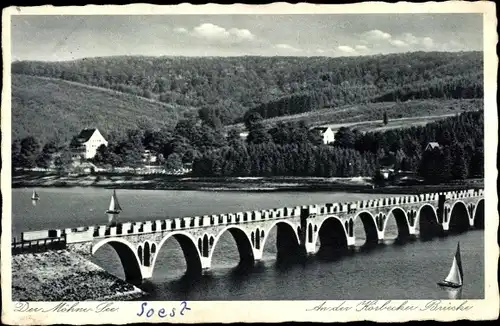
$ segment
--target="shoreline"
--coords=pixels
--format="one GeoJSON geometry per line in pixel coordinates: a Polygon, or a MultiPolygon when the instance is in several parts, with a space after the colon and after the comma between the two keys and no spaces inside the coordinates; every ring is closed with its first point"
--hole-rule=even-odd
{"type": "Polygon", "coordinates": [[[362,193],[414,193],[448,191],[469,188],[484,188],[484,179],[470,179],[434,185],[426,184],[374,187],[370,177],[226,177],[201,177],[179,176],[150,175],[116,174],[97,174],[74,176],[68,176],[44,173],[26,173],[14,175],[12,179],[12,188],[74,188],[72,187],[115,189],[146,190],[203,191],[214,191],[272,192],[313,192],[336,191],[362,193]]]}

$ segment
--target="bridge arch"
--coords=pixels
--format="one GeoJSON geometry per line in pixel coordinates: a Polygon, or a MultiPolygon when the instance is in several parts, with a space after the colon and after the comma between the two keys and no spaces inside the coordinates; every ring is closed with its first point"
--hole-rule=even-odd
{"type": "MultiPolygon", "coordinates": [[[[300,249],[300,238],[295,224],[287,220],[278,220],[271,224],[267,229],[262,238],[262,242],[261,249],[264,250],[266,244],[270,233],[276,225],[277,230],[276,235],[276,243],[278,260],[281,260],[289,255],[293,257],[297,257],[300,249]]],[[[264,232],[263,230],[260,232],[264,232]]]]}
{"type": "Polygon", "coordinates": [[[129,242],[123,239],[119,238],[107,238],[92,246],[92,256],[96,253],[99,248],[106,244],[110,245],[115,251],[118,255],[122,265],[125,275],[126,281],[137,282],[142,280],[142,276],[141,265],[135,249],[133,245],[129,242]]]}
{"type": "Polygon", "coordinates": [[[484,223],[485,213],[484,208],[485,210],[484,203],[484,199],[480,199],[476,204],[474,208],[472,216],[474,220],[474,227],[478,229],[484,229],[484,223]]]}
{"type": "Polygon", "coordinates": [[[346,252],[348,248],[347,234],[341,219],[336,216],[329,216],[322,220],[318,227],[318,231],[315,236],[314,243],[316,245],[319,239],[320,246],[316,254],[319,258],[336,259],[346,252]]]}
{"type": "Polygon", "coordinates": [[[396,222],[398,234],[396,239],[400,241],[407,239],[410,235],[410,229],[406,211],[400,207],[394,207],[388,212],[387,217],[384,222],[383,226],[384,234],[386,231],[387,224],[392,214],[396,222]]]}
{"type": "Polygon", "coordinates": [[[212,263],[213,254],[221,237],[224,233],[229,232],[233,238],[236,243],[240,258],[239,265],[252,265],[254,261],[253,249],[250,237],[249,236],[246,231],[237,225],[229,225],[218,233],[214,239],[214,242],[209,254],[209,259],[212,263]]]}
{"type": "Polygon", "coordinates": [[[174,238],[179,244],[183,253],[186,263],[187,269],[186,273],[200,273],[202,269],[201,258],[201,254],[197,247],[198,241],[190,234],[186,232],[182,231],[176,231],[167,234],[159,243],[156,248],[156,255],[155,253],[151,266],[153,272],[154,270],[157,258],[163,246],[169,238],[174,238]]]}
{"type": "Polygon", "coordinates": [[[459,233],[464,232],[468,230],[470,225],[469,220],[469,213],[467,209],[467,205],[463,201],[459,200],[454,202],[450,209],[449,224],[449,231],[455,233],[459,233]]]}
{"type": "Polygon", "coordinates": [[[420,237],[423,240],[427,240],[431,239],[435,236],[440,232],[442,228],[438,220],[437,213],[435,207],[430,204],[426,203],[419,207],[416,218],[415,225],[419,227],[420,237]]]}
{"type": "Polygon", "coordinates": [[[375,218],[372,213],[366,210],[364,210],[357,213],[353,219],[353,223],[355,224],[358,217],[361,221],[366,235],[366,240],[364,246],[368,247],[373,246],[377,244],[379,239],[378,237],[377,226],[375,220],[375,218]]]}

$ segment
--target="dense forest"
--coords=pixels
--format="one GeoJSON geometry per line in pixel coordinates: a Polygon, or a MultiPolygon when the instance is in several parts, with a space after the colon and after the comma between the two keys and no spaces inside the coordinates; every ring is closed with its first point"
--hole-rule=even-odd
{"type": "MultiPolygon", "coordinates": [[[[266,127],[258,113],[249,114],[244,122],[249,134],[245,141],[233,129],[226,135],[204,115],[196,119],[182,119],[172,131],[164,129],[155,131],[131,130],[123,134],[113,133],[109,135],[109,147],[101,146],[93,162],[113,167],[126,166],[142,166],[141,154],[146,148],[159,154],[159,163],[169,169],[179,168],[186,163],[192,163],[194,176],[322,176],[326,177],[371,176],[382,167],[416,171],[430,182],[435,182],[484,176],[483,163],[484,158],[483,133],[484,113],[479,111],[465,113],[420,127],[363,133],[344,127],[337,132],[335,142],[331,145],[323,145],[318,135],[305,123],[280,123],[271,128],[266,127]],[[431,151],[424,150],[429,142],[438,142],[441,146],[431,151]]],[[[62,168],[71,161],[68,149],[49,142],[42,146],[34,137],[30,136],[12,144],[13,166],[47,166],[56,152],[55,165],[62,168]]]]}
{"type": "Polygon", "coordinates": [[[458,98],[482,98],[482,52],[443,53],[433,52],[416,52],[412,53],[373,56],[332,58],[322,57],[248,57],[214,58],[152,57],[125,57],[91,58],[65,62],[13,62],[12,73],[61,79],[119,91],[178,106],[181,111],[183,107],[195,107],[205,110],[223,125],[243,121],[245,114],[256,112],[265,118],[311,111],[327,107],[335,108],[347,104],[386,101],[402,101],[433,98],[447,99],[458,98]]]}

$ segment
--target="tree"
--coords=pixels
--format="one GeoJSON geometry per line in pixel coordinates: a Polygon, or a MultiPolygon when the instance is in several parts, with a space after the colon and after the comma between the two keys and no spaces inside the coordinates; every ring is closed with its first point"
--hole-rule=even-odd
{"type": "Polygon", "coordinates": [[[11,147],[11,158],[12,168],[15,168],[20,166],[20,151],[21,147],[20,143],[21,142],[16,139],[12,144],[11,147]]]}
{"type": "Polygon", "coordinates": [[[244,118],[244,123],[247,130],[247,131],[251,132],[250,131],[255,124],[260,124],[262,121],[262,117],[259,113],[255,112],[249,112],[244,118]]]}
{"type": "Polygon", "coordinates": [[[31,136],[29,136],[21,140],[20,146],[19,157],[19,165],[22,167],[31,168],[36,166],[36,160],[38,156],[40,148],[40,145],[36,139],[31,136]]]}
{"type": "Polygon", "coordinates": [[[262,122],[262,118],[259,113],[253,112],[246,117],[245,121],[245,125],[248,131],[248,135],[246,141],[250,144],[260,144],[270,142],[271,138],[264,125],[262,122]]]}
{"type": "Polygon", "coordinates": [[[383,116],[383,121],[384,125],[387,125],[388,123],[388,118],[387,113],[385,110],[383,116]]]}
{"type": "Polygon", "coordinates": [[[36,162],[36,166],[43,168],[49,168],[51,163],[52,155],[45,151],[42,151],[38,156],[36,159],[35,164],[36,162]]]}
{"type": "Polygon", "coordinates": [[[441,167],[441,173],[440,180],[441,182],[450,180],[452,178],[452,174],[453,160],[450,148],[449,146],[445,146],[442,153],[441,158],[442,156],[441,167]]]}
{"type": "Polygon", "coordinates": [[[228,133],[227,138],[228,145],[233,148],[237,148],[244,145],[242,144],[244,144],[238,130],[234,129],[230,129],[228,133]]]}
{"type": "Polygon", "coordinates": [[[452,168],[452,175],[453,179],[457,179],[462,180],[468,177],[468,168],[467,163],[465,157],[465,152],[464,147],[458,144],[453,145],[453,154],[454,158],[452,168]]]}
{"type": "Polygon", "coordinates": [[[94,163],[109,164],[110,152],[107,146],[103,144],[101,145],[100,145],[96,151],[96,154],[93,159],[94,163]]]}
{"type": "Polygon", "coordinates": [[[356,134],[350,129],[346,127],[342,127],[341,126],[335,135],[334,147],[335,146],[346,148],[354,148],[356,141],[356,134]]]}
{"type": "Polygon", "coordinates": [[[72,161],[72,157],[71,153],[69,149],[65,148],[60,153],[55,159],[54,162],[55,167],[60,170],[66,168],[70,165],[72,161]]]}
{"type": "Polygon", "coordinates": [[[181,168],[182,168],[182,159],[180,155],[176,153],[171,153],[167,158],[165,164],[165,168],[168,170],[177,170],[181,168]]]}

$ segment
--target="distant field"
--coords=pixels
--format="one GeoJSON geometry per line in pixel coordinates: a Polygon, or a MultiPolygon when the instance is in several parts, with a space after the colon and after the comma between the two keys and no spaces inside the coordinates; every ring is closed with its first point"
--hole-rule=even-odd
{"type": "Polygon", "coordinates": [[[408,128],[414,126],[422,126],[428,123],[432,122],[452,116],[456,114],[445,114],[441,115],[437,115],[421,117],[403,118],[389,120],[388,124],[385,126],[381,120],[366,121],[346,123],[326,124],[322,126],[329,126],[333,130],[337,130],[341,127],[346,127],[355,128],[360,131],[366,132],[367,131],[382,131],[392,129],[404,128],[408,128]]]}
{"type": "MultiPolygon", "coordinates": [[[[352,105],[336,108],[329,108],[301,114],[273,118],[265,120],[266,124],[273,125],[279,122],[289,122],[305,120],[310,126],[330,126],[335,129],[345,126],[355,126],[361,130],[381,130],[395,128],[407,127],[415,125],[421,125],[466,111],[483,110],[483,101],[479,99],[466,100],[430,100],[410,101],[402,103],[391,102],[375,103],[370,103],[358,105],[352,105]],[[388,113],[389,123],[387,126],[383,126],[382,120],[384,111],[388,113]]],[[[237,124],[229,127],[244,131],[244,124],[237,124]]]]}
{"type": "Polygon", "coordinates": [[[124,130],[130,128],[157,128],[165,126],[174,126],[179,116],[184,111],[197,109],[155,102],[136,96],[60,80],[12,74],[12,138],[20,138],[33,135],[42,142],[46,141],[55,135],[63,139],[69,139],[82,128],[91,127],[98,127],[102,132],[107,133],[114,130],[124,130]]]}

